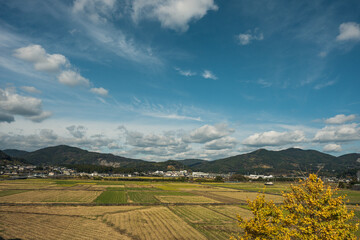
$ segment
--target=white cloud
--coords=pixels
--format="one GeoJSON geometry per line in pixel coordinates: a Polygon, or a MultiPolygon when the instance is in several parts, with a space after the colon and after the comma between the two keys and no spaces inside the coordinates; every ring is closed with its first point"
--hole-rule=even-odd
{"type": "Polygon", "coordinates": [[[336,37],[336,40],[339,41],[356,40],[356,41],[360,40],[360,24],[353,22],[349,22],[345,23],[342,23],[339,27],[340,34],[336,37]]]}
{"type": "Polygon", "coordinates": [[[355,120],[356,116],[357,115],[353,114],[347,116],[343,114],[339,114],[335,116],[327,119],[326,118],[325,123],[330,124],[341,124],[351,121],[355,120]]]}
{"type": "Polygon", "coordinates": [[[4,148],[15,148],[19,149],[32,151],[37,149],[57,145],[68,145],[97,151],[102,148],[106,149],[110,145],[116,143],[117,139],[108,138],[101,135],[94,135],[94,136],[78,138],[74,137],[64,137],[56,133],[51,129],[41,129],[35,133],[29,134],[2,133],[0,131],[0,145],[4,148]]]}
{"type": "Polygon", "coordinates": [[[216,80],[218,79],[217,76],[215,76],[212,72],[208,70],[204,70],[202,74],[202,77],[206,79],[211,79],[216,80]]]}
{"type": "Polygon", "coordinates": [[[253,30],[255,31],[248,30],[247,33],[243,33],[236,36],[237,39],[239,44],[242,45],[247,45],[251,43],[254,40],[260,41],[264,39],[263,33],[259,32],[258,29],[253,30]]]}
{"type": "Polygon", "coordinates": [[[202,122],[202,119],[199,117],[183,116],[185,115],[172,114],[154,113],[143,113],[143,115],[159,118],[169,119],[178,120],[186,120],[197,121],[202,122]]]}
{"type": "Polygon", "coordinates": [[[40,94],[41,92],[41,91],[32,86],[21,86],[20,88],[24,91],[28,92],[29,93],[36,94],[40,94]]]}
{"type": "Polygon", "coordinates": [[[34,64],[34,68],[39,71],[54,72],[60,71],[60,68],[65,65],[68,64],[67,60],[64,55],[58,54],[48,54],[42,46],[38,45],[29,45],[29,46],[16,49],[14,52],[14,56],[25,61],[29,62],[34,64]]]}
{"type": "Polygon", "coordinates": [[[94,22],[98,23],[99,22],[106,22],[109,16],[115,9],[115,5],[116,1],[114,0],[75,0],[73,7],[73,11],[76,15],[77,14],[81,12],[87,14],[90,19],[94,22]]]}
{"type": "Polygon", "coordinates": [[[215,150],[230,149],[234,148],[238,142],[236,138],[228,136],[226,137],[225,137],[207,142],[205,145],[205,149],[211,150],[215,150]]]}
{"type": "Polygon", "coordinates": [[[99,88],[91,88],[90,91],[96,94],[103,96],[107,96],[108,94],[108,90],[105,89],[101,87],[99,88]]]}
{"type": "Polygon", "coordinates": [[[51,112],[44,112],[42,109],[42,100],[32,97],[21,96],[15,92],[15,89],[0,89],[0,112],[2,112],[3,116],[8,116],[8,123],[11,117],[15,115],[19,115],[27,118],[35,122],[39,122],[51,116],[51,112]]]}
{"type": "Polygon", "coordinates": [[[183,70],[179,68],[175,68],[175,70],[177,70],[179,74],[184,76],[188,77],[196,75],[196,72],[193,72],[189,70],[183,70]]]}
{"type": "Polygon", "coordinates": [[[196,129],[189,134],[183,137],[184,142],[200,143],[204,143],[227,136],[233,133],[235,130],[230,128],[225,124],[217,124],[213,126],[209,125],[205,125],[197,129],[196,129]]]}
{"type": "Polygon", "coordinates": [[[289,144],[294,143],[304,142],[306,139],[303,131],[297,130],[290,132],[283,132],[271,131],[260,133],[256,133],[248,137],[241,143],[245,144],[243,145],[260,147],[267,146],[277,146],[289,144]]]}
{"type": "Polygon", "coordinates": [[[72,70],[65,70],[67,71],[63,71],[58,77],[59,82],[65,85],[72,86],[70,87],[79,86],[84,86],[88,87],[90,85],[90,81],[87,79],[81,76],[79,73],[72,70]]]}
{"type": "Polygon", "coordinates": [[[142,18],[149,18],[158,20],[164,28],[168,28],[181,31],[187,31],[190,22],[196,20],[201,19],[210,9],[215,11],[219,8],[215,5],[213,0],[134,0],[132,4],[133,10],[133,18],[135,22],[142,18]]]}
{"type": "Polygon", "coordinates": [[[318,142],[338,142],[351,141],[360,140],[360,128],[357,123],[353,123],[351,124],[347,124],[335,126],[327,126],[318,131],[315,136],[313,140],[313,141],[318,142]]]}
{"type": "Polygon", "coordinates": [[[356,119],[356,115],[355,114],[347,115],[341,114],[339,114],[335,116],[327,119],[326,118],[325,123],[330,124],[341,124],[352,121],[356,119]]]}
{"type": "Polygon", "coordinates": [[[324,146],[323,149],[324,152],[341,152],[342,150],[341,145],[335,144],[328,144],[324,146]]]}

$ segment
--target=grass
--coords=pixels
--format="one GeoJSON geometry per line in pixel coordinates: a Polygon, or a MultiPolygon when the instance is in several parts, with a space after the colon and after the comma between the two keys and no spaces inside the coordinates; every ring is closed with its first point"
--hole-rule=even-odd
{"type": "Polygon", "coordinates": [[[95,199],[94,202],[99,203],[127,203],[127,197],[125,192],[123,191],[116,191],[110,190],[112,191],[106,191],[104,192],[95,199]]]}
{"type": "Polygon", "coordinates": [[[351,190],[345,189],[340,189],[337,195],[346,195],[345,202],[346,200],[350,201],[347,203],[356,204],[360,204],[360,191],[351,190]]]}

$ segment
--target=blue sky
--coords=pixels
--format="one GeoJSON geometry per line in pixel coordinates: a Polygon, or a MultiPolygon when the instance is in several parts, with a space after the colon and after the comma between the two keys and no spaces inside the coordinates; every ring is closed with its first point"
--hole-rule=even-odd
{"type": "Polygon", "coordinates": [[[253,1],[231,0],[226,1],[208,0],[127,0],[21,1],[0,1],[0,149],[13,148],[31,150],[53,145],[66,144],[90,150],[155,161],[191,158],[216,159],[264,148],[276,150],[294,147],[319,150],[335,155],[360,151],[360,67],[360,3],[356,1],[253,1]]]}

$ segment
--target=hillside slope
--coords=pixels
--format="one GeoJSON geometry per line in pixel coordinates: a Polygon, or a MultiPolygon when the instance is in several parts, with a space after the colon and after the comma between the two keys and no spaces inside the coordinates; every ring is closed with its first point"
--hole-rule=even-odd
{"type": "Polygon", "coordinates": [[[64,145],[58,145],[60,146],[48,147],[36,151],[28,153],[22,156],[28,161],[34,164],[39,165],[45,164],[48,165],[53,165],[76,164],[89,164],[109,166],[118,167],[125,167],[130,164],[146,162],[141,160],[127,158],[113,155],[114,154],[108,154],[92,152],[78,148],[64,145]]]}

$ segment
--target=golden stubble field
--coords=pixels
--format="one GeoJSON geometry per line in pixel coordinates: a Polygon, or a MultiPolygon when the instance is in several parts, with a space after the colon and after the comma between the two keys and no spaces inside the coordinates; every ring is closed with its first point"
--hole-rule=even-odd
{"type": "MultiPolygon", "coordinates": [[[[4,239],[147,239],[169,240],[174,239],[229,239],[230,235],[235,235],[241,231],[237,224],[236,217],[238,213],[244,218],[250,218],[252,214],[244,203],[249,199],[254,199],[258,193],[247,189],[241,189],[242,184],[234,184],[222,186],[211,184],[156,182],[121,182],[117,181],[67,180],[51,180],[41,179],[37,180],[3,181],[0,184],[0,237],[4,239]]],[[[266,194],[266,198],[275,202],[280,202],[282,198],[279,194],[266,194]]]]}

